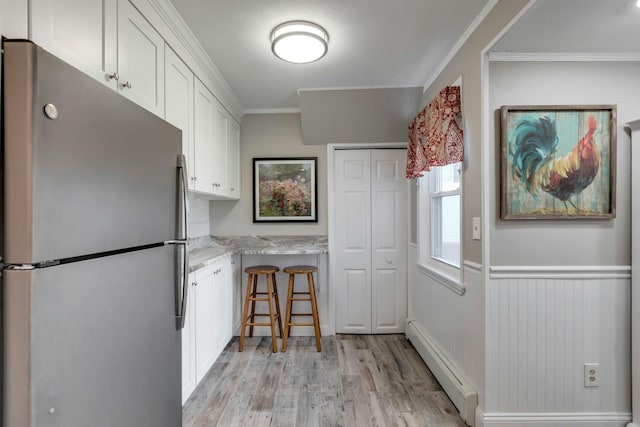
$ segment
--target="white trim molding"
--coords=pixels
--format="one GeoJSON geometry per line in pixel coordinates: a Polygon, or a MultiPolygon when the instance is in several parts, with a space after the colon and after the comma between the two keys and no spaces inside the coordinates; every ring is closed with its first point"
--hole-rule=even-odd
{"type": "Polygon", "coordinates": [[[441,63],[438,66],[432,74],[426,80],[423,86],[423,92],[429,88],[450,62],[466,42],[473,33],[480,25],[499,1],[500,0],[490,0],[487,4],[476,17],[458,40],[441,63]]]}
{"type": "MultiPolygon", "coordinates": [[[[148,6],[152,9],[162,21],[182,47],[191,57],[197,66],[207,73],[208,80],[212,82],[214,87],[208,87],[236,120],[240,121],[244,108],[240,100],[215,64],[211,59],[204,48],[187,25],[180,14],[169,0],[133,0],[134,5],[138,8],[142,8],[141,12],[149,19],[148,6]]],[[[175,43],[167,38],[167,33],[162,36],[172,48],[176,49],[175,43]]]]}
{"type": "Polygon", "coordinates": [[[633,62],[640,61],[640,54],[631,52],[586,52],[582,53],[574,52],[490,52],[488,56],[490,61],[503,62],[633,62]]]}
{"type": "Polygon", "coordinates": [[[521,426],[534,427],[560,427],[593,425],[599,427],[618,427],[623,423],[631,421],[631,413],[627,412],[606,412],[562,413],[484,413],[478,408],[476,411],[476,426],[481,427],[517,427],[521,426]]]}
{"type": "Polygon", "coordinates": [[[490,266],[490,279],[530,279],[534,278],[551,279],[627,279],[631,278],[631,266],[627,265],[621,265],[617,266],[490,266]]]}
{"type": "Polygon", "coordinates": [[[447,275],[425,263],[419,263],[417,264],[417,268],[420,273],[427,276],[435,282],[441,285],[455,293],[461,296],[465,294],[467,288],[465,284],[447,275]]]}

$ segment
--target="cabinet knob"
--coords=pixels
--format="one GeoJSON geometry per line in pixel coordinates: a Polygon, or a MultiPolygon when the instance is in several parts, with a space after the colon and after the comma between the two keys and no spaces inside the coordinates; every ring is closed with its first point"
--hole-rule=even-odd
{"type": "Polygon", "coordinates": [[[392,264],[392,260],[393,259],[389,258],[387,260],[386,258],[386,263],[388,264],[392,264]]]}
{"type": "Polygon", "coordinates": [[[197,179],[197,177],[193,176],[192,178],[191,176],[191,181],[194,181],[194,183],[197,179]]]}
{"type": "Polygon", "coordinates": [[[131,82],[127,81],[127,82],[120,85],[124,88],[131,89],[132,87],[132,86],[131,82]]]}
{"type": "Polygon", "coordinates": [[[119,74],[116,72],[115,72],[111,74],[108,74],[109,79],[114,80],[119,80],[119,74]]]}
{"type": "Polygon", "coordinates": [[[197,286],[197,282],[192,282],[192,286],[195,286],[193,287],[197,286]]]}
{"type": "Polygon", "coordinates": [[[235,191],[235,188],[231,187],[233,188],[230,188],[230,191],[235,191]]]}

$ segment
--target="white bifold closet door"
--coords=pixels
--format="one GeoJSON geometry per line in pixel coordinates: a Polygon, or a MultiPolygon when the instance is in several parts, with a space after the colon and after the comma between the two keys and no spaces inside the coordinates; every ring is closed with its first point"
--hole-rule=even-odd
{"type": "Polygon", "coordinates": [[[374,333],[403,333],[407,311],[407,184],[404,176],[406,160],[406,149],[361,149],[356,150],[336,150],[334,160],[334,182],[336,254],[335,260],[336,314],[336,332],[341,333],[369,334],[374,333]]]}

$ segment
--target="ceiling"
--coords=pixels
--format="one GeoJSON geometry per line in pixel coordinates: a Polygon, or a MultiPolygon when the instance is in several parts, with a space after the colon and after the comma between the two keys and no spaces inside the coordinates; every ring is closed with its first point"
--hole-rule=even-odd
{"type": "MultiPolygon", "coordinates": [[[[246,112],[299,109],[298,89],[422,87],[432,78],[453,48],[491,0],[171,0],[178,11],[238,96],[246,112]],[[307,20],[322,25],[329,33],[329,52],[320,61],[309,64],[290,64],[277,59],[271,52],[269,39],[272,28],[288,20],[307,20]]],[[[637,54],[640,61],[640,8],[635,6],[636,0],[538,0],[493,48],[492,52],[549,53],[596,53],[637,54]]]]}
{"type": "Polygon", "coordinates": [[[640,54],[640,9],[636,5],[637,0],[539,0],[492,49],[493,52],[555,53],[640,54]]]}
{"type": "Polygon", "coordinates": [[[423,86],[435,72],[459,39],[490,0],[171,0],[177,9],[248,111],[299,108],[297,89],[336,88],[405,87],[423,86]],[[290,64],[277,59],[270,51],[270,33],[275,26],[288,20],[308,20],[323,26],[329,34],[329,49],[327,55],[319,61],[311,64],[290,64]]]}

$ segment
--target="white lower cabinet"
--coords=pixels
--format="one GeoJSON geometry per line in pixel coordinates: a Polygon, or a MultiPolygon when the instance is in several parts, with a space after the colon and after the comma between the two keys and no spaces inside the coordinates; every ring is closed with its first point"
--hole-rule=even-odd
{"type": "Polygon", "coordinates": [[[232,337],[232,303],[231,258],[227,258],[190,274],[189,284],[190,288],[187,304],[187,317],[182,334],[182,397],[183,403],[187,400],[197,385],[204,377],[232,337]]]}

